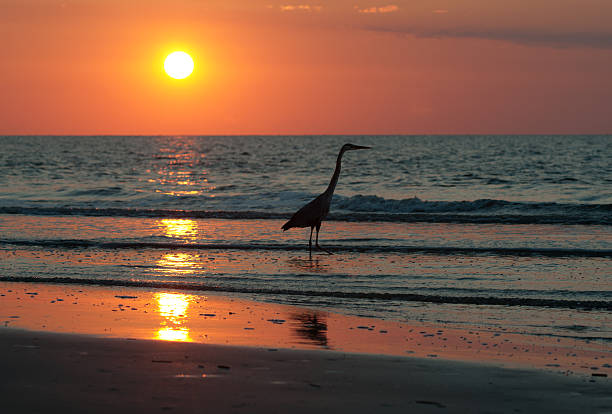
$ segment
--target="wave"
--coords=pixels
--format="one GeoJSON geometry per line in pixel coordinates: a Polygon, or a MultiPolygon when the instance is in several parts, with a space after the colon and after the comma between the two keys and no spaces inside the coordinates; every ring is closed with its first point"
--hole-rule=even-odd
{"type": "Polygon", "coordinates": [[[0,276],[0,281],[11,282],[46,283],[109,286],[132,287],[212,292],[257,294],[270,295],[300,296],[349,299],[359,299],[387,301],[418,302],[444,304],[486,305],[505,306],[523,306],[557,308],[612,311],[612,302],[595,300],[574,300],[535,298],[501,297],[455,296],[403,293],[361,292],[303,290],[290,289],[216,286],[199,283],[186,283],[106,279],[94,279],[59,277],[55,278],[43,277],[22,277],[0,276]]]}
{"type": "Polygon", "coordinates": [[[83,216],[106,217],[160,218],[190,218],[194,219],[203,218],[244,219],[282,219],[287,218],[287,213],[281,213],[254,211],[208,211],[186,210],[156,209],[128,208],[101,208],[79,207],[0,207],[0,214],[13,214],[39,216],[83,216]]]}
{"type": "Polygon", "coordinates": [[[72,190],[65,194],[66,197],[71,197],[94,196],[111,196],[119,194],[123,192],[123,187],[113,186],[115,187],[101,187],[97,188],[87,189],[72,190]]]}
{"type": "MultiPolygon", "coordinates": [[[[46,247],[70,249],[95,248],[108,250],[131,249],[199,250],[228,250],[251,251],[263,250],[282,251],[302,251],[306,249],[304,245],[256,242],[248,244],[242,243],[184,243],[137,241],[107,241],[76,239],[15,240],[7,239],[0,239],[0,244],[33,247],[46,247]]],[[[377,253],[415,253],[441,255],[488,255],[511,256],[577,257],[612,257],[612,249],[525,248],[521,247],[514,248],[492,247],[464,247],[442,246],[402,246],[372,245],[365,246],[327,245],[326,247],[336,252],[377,253]]]]}
{"type": "MultiPolygon", "coordinates": [[[[415,197],[401,200],[387,199],[373,195],[357,195],[350,197],[336,195],[334,199],[332,211],[327,220],[358,222],[407,222],[528,224],[612,225],[612,204],[577,204],[512,202],[503,200],[485,199],[470,201],[425,201],[415,197]]],[[[120,217],[161,218],[180,218],[205,219],[209,218],[232,219],[288,219],[294,210],[293,204],[297,210],[304,198],[293,195],[289,200],[283,200],[282,206],[288,211],[269,211],[269,207],[253,210],[199,210],[136,208],[80,207],[4,206],[0,207],[0,214],[42,215],[51,216],[97,216],[120,217]]]]}
{"type": "Polygon", "coordinates": [[[542,218],[547,217],[567,217],[575,219],[580,215],[585,219],[602,218],[612,220],[612,204],[568,204],[549,202],[516,202],[493,199],[480,199],[472,201],[426,201],[415,197],[407,199],[387,199],[373,195],[356,195],[351,197],[339,197],[334,204],[335,208],[358,212],[375,212],[412,214],[419,213],[424,214],[438,213],[455,214],[460,213],[464,214],[503,215],[507,216],[518,215],[542,218]]]}

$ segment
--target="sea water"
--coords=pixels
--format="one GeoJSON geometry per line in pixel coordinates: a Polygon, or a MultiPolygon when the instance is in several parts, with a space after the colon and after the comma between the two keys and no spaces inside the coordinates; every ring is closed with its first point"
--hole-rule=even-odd
{"type": "Polygon", "coordinates": [[[529,334],[563,336],[605,341],[612,340],[612,136],[248,136],[242,137],[144,136],[0,137],[0,280],[129,286],[219,293],[380,318],[511,330],[529,334]],[[338,151],[345,142],[373,147],[369,150],[346,152],[330,213],[321,230],[320,243],[334,254],[308,250],[309,229],[293,229],[283,233],[280,227],[301,206],[326,189],[333,172],[338,151]]]}

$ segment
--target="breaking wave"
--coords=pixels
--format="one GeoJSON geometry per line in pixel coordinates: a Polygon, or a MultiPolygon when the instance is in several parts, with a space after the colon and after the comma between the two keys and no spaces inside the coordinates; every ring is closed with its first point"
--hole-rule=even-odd
{"type": "MultiPolygon", "coordinates": [[[[612,204],[567,204],[547,202],[518,202],[490,199],[482,199],[471,201],[428,201],[417,198],[401,199],[388,199],[373,195],[357,195],[349,197],[337,195],[334,199],[331,213],[327,220],[359,222],[404,222],[481,223],[524,224],[612,225],[612,204]]],[[[305,200],[309,200],[310,196],[294,195],[290,197],[282,196],[281,211],[272,210],[267,206],[253,205],[245,209],[243,205],[226,200],[224,204],[230,206],[235,205],[236,209],[212,210],[129,208],[78,206],[59,207],[53,206],[0,206],[0,214],[44,215],[49,216],[89,216],[163,218],[210,218],[233,219],[287,219],[305,200]]],[[[243,204],[243,197],[239,197],[243,204]]]]}

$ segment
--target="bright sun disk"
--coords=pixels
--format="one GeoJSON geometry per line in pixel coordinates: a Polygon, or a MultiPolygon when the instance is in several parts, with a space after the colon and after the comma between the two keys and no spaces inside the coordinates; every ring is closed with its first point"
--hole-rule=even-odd
{"type": "Polygon", "coordinates": [[[193,71],[194,67],[194,62],[190,55],[184,52],[180,51],[175,51],[167,56],[164,63],[164,68],[166,73],[171,77],[175,79],[183,79],[190,75],[193,71]]]}

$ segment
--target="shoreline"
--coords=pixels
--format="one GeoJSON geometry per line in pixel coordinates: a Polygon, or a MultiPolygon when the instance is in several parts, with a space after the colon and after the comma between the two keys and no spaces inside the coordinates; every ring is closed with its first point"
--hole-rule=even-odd
{"type": "Polygon", "coordinates": [[[534,369],[591,378],[594,374],[606,379],[612,377],[612,350],[607,343],[515,333],[506,328],[487,330],[472,326],[463,329],[441,325],[408,323],[351,316],[308,308],[253,301],[229,296],[187,293],[175,290],[73,286],[11,282],[0,282],[0,320],[6,332],[15,328],[28,330],[134,339],[200,343],[205,344],[308,350],[328,350],[356,354],[383,355],[470,362],[483,362],[509,368],[534,369]]]}

